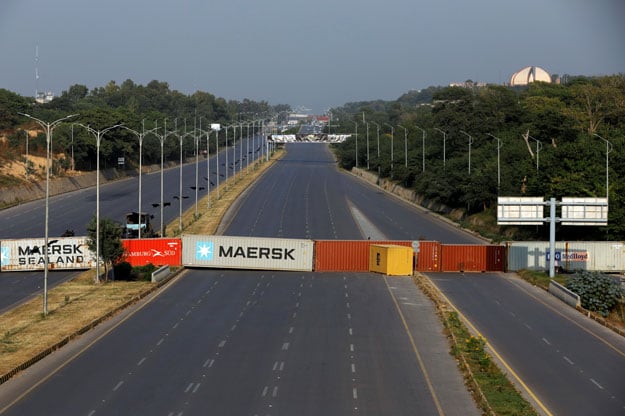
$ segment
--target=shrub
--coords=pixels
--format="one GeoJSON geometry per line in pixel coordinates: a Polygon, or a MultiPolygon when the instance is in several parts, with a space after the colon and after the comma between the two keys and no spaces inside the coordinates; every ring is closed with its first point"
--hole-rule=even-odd
{"type": "Polygon", "coordinates": [[[600,313],[602,316],[607,317],[611,309],[616,305],[623,295],[623,291],[619,282],[611,277],[599,272],[579,271],[567,279],[565,283],[566,287],[579,295],[581,299],[582,306],[588,310],[600,313]]]}
{"type": "Polygon", "coordinates": [[[149,263],[149,264],[142,266],[138,266],[134,267],[132,271],[134,281],[135,280],[145,280],[150,281],[151,279],[151,275],[157,268],[153,264],[149,263]]]}
{"type": "Polygon", "coordinates": [[[122,280],[127,281],[133,279],[131,274],[132,270],[132,266],[127,262],[120,262],[115,264],[113,268],[114,272],[114,278],[117,280],[122,280]]]}

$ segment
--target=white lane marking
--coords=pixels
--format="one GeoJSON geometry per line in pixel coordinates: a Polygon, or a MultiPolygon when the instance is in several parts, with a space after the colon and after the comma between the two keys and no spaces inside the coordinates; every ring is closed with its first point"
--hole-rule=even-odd
{"type": "Polygon", "coordinates": [[[282,349],[283,350],[288,350],[290,345],[290,343],[289,342],[285,342],[284,344],[283,342],[282,349]]]}
{"type": "Polygon", "coordinates": [[[268,386],[265,386],[263,389],[263,390],[261,394],[262,397],[265,397],[268,391],[268,386]]]}
{"type": "Polygon", "coordinates": [[[347,313],[347,319],[351,319],[351,314],[349,313],[347,313]]]}
{"type": "Polygon", "coordinates": [[[239,315],[239,317],[241,317],[245,314],[244,313],[242,310],[239,315]]]}
{"type": "Polygon", "coordinates": [[[161,338],[157,343],[156,345],[159,346],[164,342],[164,338],[161,338]]]}
{"type": "Polygon", "coordinates": [[[355,364],[352,363],[351,366],[351,372],[354,373],[356,372],[355,364]]]}
{"type": "Polygon", "coordinates": [[[178,327],[179,323],[178,321],[177,323],[173,325],[172,329],[176,329],[178,327]]]}
{"type": "Polygon", "coordinates": [[[116,385],[113,389],[113,391],[117,391],[124,383],[124,381],[121,381],[116,384],[116,385]]]}
{"type": "Polygon", "coordinates": [[[194,384],[195,383],[190,383],[184,391],[184,393],[187,393],[193,388],[194,384]]]}
{"type": "Polygon", "coordinates": [[[547,339],[543,337],[542,339],[546,344],[551,346],[552,345],[547,339]]]}
{"type": "Polygon", "coordinates": [[[297,314],[297,312],[293,312],[292,317],[292,318],[296,318],[297,314]]]}
{"type": "Polygon", "coordinates": [[[353,331],[352,328],[349,328],[349,335],[353,335],[353,331]]]}
{"type": "Polygon", "coordinates": [[[523,324],[523,325],[530,330],[532,330],[532,327],[526,323],[523,324]]]}
{"type": "Polygon", "coordinates": [[[353,394],[353,399],[357,399],[358,397],[357,390],[358,389],[354,387],[353,389],[352,396],[353,394]]]}
{"type": "Polygon", "coordinates": [[[299,308],[300,304],[298,301],[295,306],[297,308],[299,308]]]}
{"type": "Polygon", "coordinates": [[[563,359],[569,363],[570,365],[574,365],[574,362],[567,357],[565,356],[563,356],[563,359]]]}
{"type": "Polygon", "coordinates": [[[354,344],[350,344],[350,351],[353,352],[354,352],[354,344]]]}
{"type": "Polygon", "coordinates": [[[89,415],[87,416],[93,416],[94,415],[96,411],[94,410],[93,410],[87,414],[89,415]]]}
{"type": "Polygon", "coordinates": [[[190,310],[188,310],[185,314],[186,316],[190,315],[192,311],[190,310]]]}
{"type": "Polygon", "coordinates": [[[207,359],[203,365],[204,368],[211,368],[214,363],[214,359],[207,359]]]}
{"type": "Polygon", "coordinates": [[[285,364],[285,362],[281,362],[279,367],[279,371],[283,371],[285,364]]]}
{"type": "Polygon", "coordinates": [[[294,330],[294,327],[290,326],[292,327],[290,327],[288,332],[290,333],[288,334],[292,334],[294,330]]]}
{"type": "Polygon", "coordinates": [[[237,326],[235,323],[231,328],[230,330],[231,332],[235,330],[237,326]]]}
{"type": "Polygon", "coordinates": [[[604,389],[602,385],[601,385],[596,381],[594,379],[590,378],[590,381],[594,384],[600,389],[602,390],[604,389]]]}
{"type": "Polygon", "coordinates": [[[513,317],[516,317],[517,315],[515,313],[511,312],[508,313],[513,317]]]}
{"type": "Polygon", "coordinates": [[[278,390],[278,386],[275,386],[273,389],[272,393],[272,397],[275,397],[273,398],[277,397],[278,390]]]}
{"type": "Polygon", "coordinates": [[[346,302],[346,307],[349,308],[350,308],[350,303],[348,302],[346,302]]]}
{"type": "Polygon", "coordinates": [[[219,348],[223,348],[225,346],[226,342],[226,340],[222,340],[218,345],[219,348]]]}
{"type": "Polygon", "coordinates": [[[196,383],[196,385],[192,392],[195,393],[196,393],[200,386],[200,383],[196,383]]]}
{"type": "Polygon", "coordinates": [[[146,357],[144,357],[137,363],[137,366],[143,365],[142,364],[146,359],[146,357]]]}
{"type": "Polygon", "coordinates": [[[345,298],[348,298],[349,297],[348,293],[345,293],[345,298]]]}

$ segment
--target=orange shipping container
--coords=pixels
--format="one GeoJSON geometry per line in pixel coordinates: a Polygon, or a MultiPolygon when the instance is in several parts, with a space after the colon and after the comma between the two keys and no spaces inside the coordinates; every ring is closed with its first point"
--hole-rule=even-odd
{"type": "Polygon", "coordinates": [[[155,238],[151,239],[126,239],[121,241],[126,252],[123,260],[128,262],[133,266],[143,266],[151,263],[156,266],[162,266],[166,265],[173,266],[180,266],[182,263],[182,246],[181,239],[163,238],[155,238]]]}
{"type": "Polygon", "coordinates": [[[442,259],[441,266],[441,271],[446,272],[452,272],[456,271],[469,272],[503,271],[504,267],[504,246],[480,245],[447,245],[442,245],[441,255],[442,259]]]}
{"type": "Polygon", "coordinates": [[[422,272],[438,272],[441,268],[441,243],[436,241],[419,241],[419,250],[417,255],[416,270],[422,272]]]}
{"type": "Polygon", "coordinates": [[[315,247],[314,270],[324,272],[348,271],[353,272],[367,272],[369,268],[370,245],[395,245],[412,247],[412,241],[384,241],[362,240],[315,240],[315,247]]]}

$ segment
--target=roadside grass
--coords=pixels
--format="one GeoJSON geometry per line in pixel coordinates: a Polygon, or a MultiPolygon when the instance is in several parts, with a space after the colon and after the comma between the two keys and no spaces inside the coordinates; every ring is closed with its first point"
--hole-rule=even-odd
{"type": "Polygon", "coordinates": [[[426,277],[418,275],[412,279],[434,303],[437,311],[443,323],[451,345],[451,353],[456,359],[469,390],[478,406],[484,414],[493,415],[508,415],[533,416],[538,414],[491,358],[487,351],[487,344],[485,339],[471,333],[459,317],[458,313],[439,296],[438,290],[426,277]]]}
{"type": "MultiPolygon", "coordinates": [[[[19,368],[23,369],[37,357],[42,358],[49,352],[132,303],[136,301],[157,288],[159,284],[143,281],[111,281],[94,284],[95,270],[88,270],[70,281],[61,284],[48,291],[48,315],[43,317],[43,301],[39,296],[15,308],[0,315],[0,383],[4,382],[19,368]]],[[[206,210],[208,201],[206,196],[198,203],[202,208],[203,214],[195,216],[195,206],[183,213],[184,232],[210,234],[214,234],[228,209],[238,196],[283,155],[285,151],[277,151],[268,162],[258,162],[249,166],[249,171],[243,170],[243,174],[230,181],[227,187],[223,183],[220,192],[220,198],[216,198],[217,190],[211,190],[211,208],[206,210]]],[[[178,219],[167,226],[169,230],[178,229],[178,219]]]]}
{"type": "MultiPolygon", "coordinates": [[[[551,279],[547,273],[543,271],[521,270],[516,272],[521,278],[525,280],[529,283],[540,287],[546,290],[548,290],[551,279]]],[[[558,274],[554,278],[555,281],[563,285],[564,285],[567,276],[558,274]]]]}

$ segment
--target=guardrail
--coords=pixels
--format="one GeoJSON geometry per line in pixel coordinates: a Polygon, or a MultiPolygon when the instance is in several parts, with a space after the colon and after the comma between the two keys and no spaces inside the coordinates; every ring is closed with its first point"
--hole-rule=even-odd
{"type": "Polygon", "coordinates": [[[581,307],[581,299],[579,295],[573,292],[555,281],[550,281],[548,292],[555,296],[567,304],[577,309],[581,307]]]}

